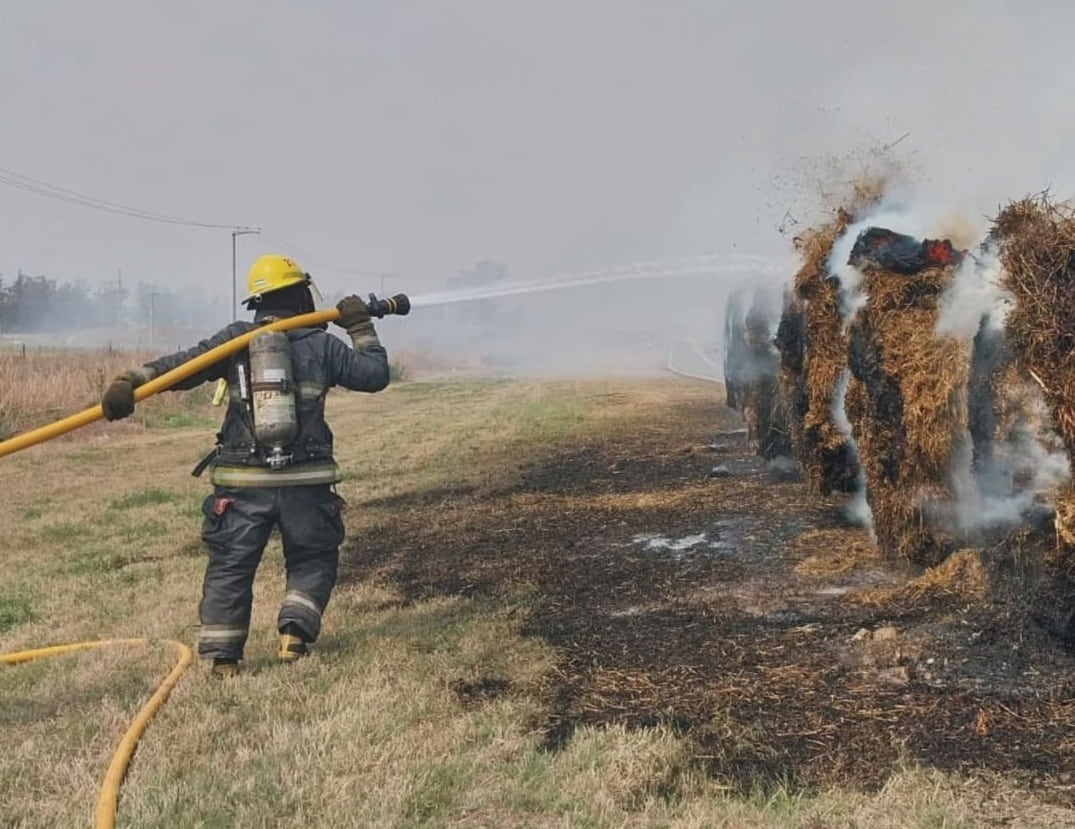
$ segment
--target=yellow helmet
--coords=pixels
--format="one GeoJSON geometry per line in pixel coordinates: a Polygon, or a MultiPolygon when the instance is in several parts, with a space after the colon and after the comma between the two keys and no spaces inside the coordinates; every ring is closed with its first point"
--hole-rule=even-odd
{"type": "Polygon", "coordinates": [[[248,295],[242,302],[247,302],[260,296],[288,287],[309,282],[311,278],[292,260],[282,255],[261,255],[252,265],[248,274],[248,295]]]}

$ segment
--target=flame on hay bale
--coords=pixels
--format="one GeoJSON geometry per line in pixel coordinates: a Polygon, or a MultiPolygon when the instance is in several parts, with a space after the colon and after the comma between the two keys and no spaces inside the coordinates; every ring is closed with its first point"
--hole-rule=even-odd
{"type": "MultiPolygon", "coordinates": [[[[955,547],[945,528],[950,525],[953,456],[963,449],[967,433],[966,381],[969,359],[969,341],[935,334],[939,298],[953,281],[957,257],[942,267],[927,267],[911,274],[884,269],[872,256],[857,257],[853,252],[854,263],[862,273],[865,304],[856,313],[849,330],[849,364],[852,375],[845,404],[866,481],[867,500],[872,510],[875,536],[882,554],[905,558],[916,563],[938,563],[955,547]]],[[[921,244],[926,261],[930,262],[937,243],[927,240],[921,244]]],[[[873,227],[859,237],[872,240],[873,227]]],[[[901,237],[893,242],[904,246],[908,237],[901,237]]]]}

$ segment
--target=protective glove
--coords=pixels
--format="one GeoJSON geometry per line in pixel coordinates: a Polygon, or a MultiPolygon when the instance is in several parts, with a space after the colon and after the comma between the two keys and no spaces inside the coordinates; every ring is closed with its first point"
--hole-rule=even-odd
{"type": "Polygon", "coordinates": [[[343,298],[336,306],[339,313],[337,324],[346,329],[352,339],[353,347],[360,350],[379,343],[372,321],[369,307],[365,301],[356,295],[343,298]]]}
{"type": "Polygon", "coordinates": [[[346,329],[349,333],[355,328],[365,323],[369,323],[371,319],[370,311],[366,302],[357,295],[351,295],[341,300],[336,306],[339,313],[337,324],[346,329]]]}
{"type": "Polygon", "coordinates": [[[152,369],[144,368],[129,371],[115,378],[102,396],[101,405],[106,420],[113,421],[127,417],[133,413],[135,406],[134,389],[146,382],[154,376],[152,369]]]}

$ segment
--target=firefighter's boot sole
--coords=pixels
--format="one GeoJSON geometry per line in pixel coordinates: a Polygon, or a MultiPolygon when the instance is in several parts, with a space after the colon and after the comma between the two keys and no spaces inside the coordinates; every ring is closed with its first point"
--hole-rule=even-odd
{"type": "Polygon", "coordinates": [[[305,656],[309,653],[307,642],[298,636],[290,634],[280,634],[280,645],[277,657],[282,662],[294,662],[305,656]]]}
{"type": "Polygon", "coordinates": [[[230,660],[214,659],[212,665],[210,673],[214,678],[221,679],[228,679],[237,676],[239,672],[239,665],[237,660],[230,660]]]}

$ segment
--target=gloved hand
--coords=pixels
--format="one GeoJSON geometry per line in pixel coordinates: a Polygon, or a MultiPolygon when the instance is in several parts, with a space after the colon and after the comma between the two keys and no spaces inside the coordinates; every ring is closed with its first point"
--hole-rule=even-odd
{"type": "Polygon", "coordinates": [[[128,378],[121,376],[112,381],[102,398],[101,405],[106,420],[113,421],[127,417],[133,413],[135,405],[134,394],[134,386],[128,378]]]}
{"type": "Polygon", "coordinates": [[[339,313],[337,324],[350,332],[366,323],[370,323],[371,315],[367,303],[357,295],[351,295],[341,300],[336,306],[339,313]]]}
{"type": "Polygon", "coordinates": [[[109,422],[127,417],[133,413],[135,405],[134,394],[134,389],[153,378],[155,373],[149,366],[128,371],[114,379],[102,397],[101,405],[105,417],[109,422]]]}

